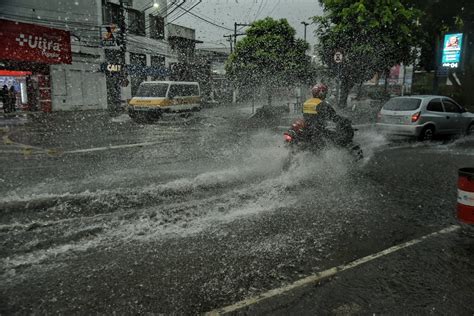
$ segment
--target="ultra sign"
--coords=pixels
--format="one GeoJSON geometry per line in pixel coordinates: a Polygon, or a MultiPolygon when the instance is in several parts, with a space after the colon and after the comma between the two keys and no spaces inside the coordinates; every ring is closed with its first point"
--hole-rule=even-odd
{"type": "Polygon", "coordinates": [[[443,43],[442,56],[442,66],[449,68],[458,68],[460,65],[462,48],[463,40],[463,33],[456,33],[454,34],[445,34],[443,43]]]}
{"type": "Polygon", "coordinates": [[[56,64],[65,63],[70,64],[72,60],[70,40],[70,33],[67,31],[50,28],[38,25],[17,22],[0,19],[0,37],[2,40],[2,45],[0,45],[0,59],[11,60],[28,61],[51,64],[56,64]]]}

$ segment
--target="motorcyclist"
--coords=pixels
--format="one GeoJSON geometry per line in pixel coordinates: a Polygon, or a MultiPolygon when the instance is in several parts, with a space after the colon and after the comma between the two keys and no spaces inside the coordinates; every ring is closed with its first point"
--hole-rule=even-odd
{"type": "Polygon", "coordinates": [[[354,135],[350,120],[347,119],[338,115],[332,106],[325,100],[328,92],[328,87],[324,84],[320,83],[315,85],[311,90],[312,94],[312,98],[308,99],[303,105],[303,116],[306,127],[306,137],[313,143],[321,142],[321,139],[328,139],[339,145],[344,146],[350,143],[354,135]],[[331,121],[336,124],[336,133],[327,129],[327,123],[331,121]]]}

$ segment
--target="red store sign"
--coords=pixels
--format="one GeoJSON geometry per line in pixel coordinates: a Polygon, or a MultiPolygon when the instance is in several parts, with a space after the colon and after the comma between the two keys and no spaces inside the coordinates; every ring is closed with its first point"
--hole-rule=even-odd
{"type": "Polygon", "coordinates": [[[37,25],[17,22],[0,19],[0,38],[2,42],[0,46],[0,59],[8,60],[27,61],[51,64],[62,64],[60,63],[70,64],[72,61],[70,39],[70,32],[37,25]]]}

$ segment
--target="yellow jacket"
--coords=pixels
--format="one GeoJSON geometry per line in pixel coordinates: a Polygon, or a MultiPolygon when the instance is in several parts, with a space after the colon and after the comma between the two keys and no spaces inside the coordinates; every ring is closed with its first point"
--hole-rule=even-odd
{"type": "Polygon", "coordinates": [[[306,114],[317,114],[318,112],[317,108],[322,102],[322,100],[318,98],[311,98],[304,102],[303,107],[303,113],[306,114]]]}

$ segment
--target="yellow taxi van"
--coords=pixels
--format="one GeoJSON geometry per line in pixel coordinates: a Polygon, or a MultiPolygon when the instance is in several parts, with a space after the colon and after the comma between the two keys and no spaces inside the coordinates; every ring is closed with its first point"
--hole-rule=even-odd
{"type": "Polygon", "coordinates": [[[201,95],[199,83],[195,82],[161,81],[149,81],[141,83],[135,96],[129,101],[128,110],[129,116],[135,120],[152,120],[159,119],[164,112],[170,112],[195,111],[201,109],[201,95]]]}

